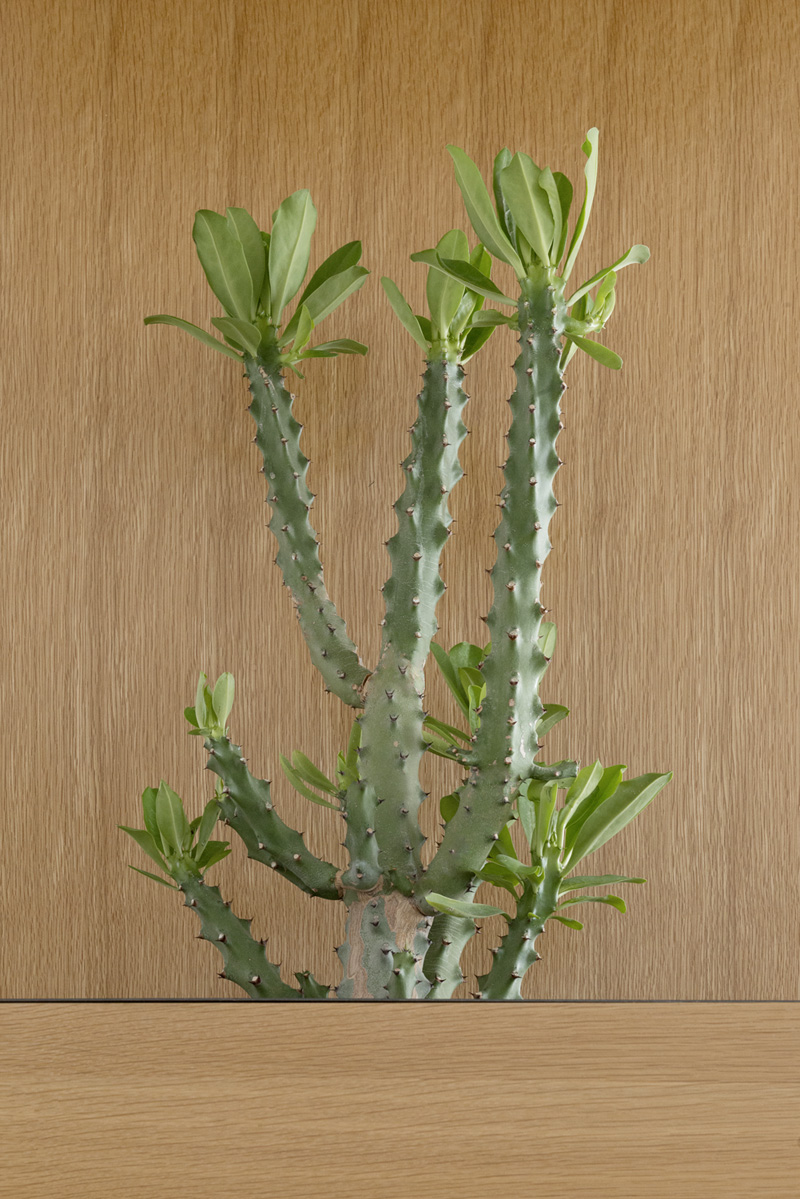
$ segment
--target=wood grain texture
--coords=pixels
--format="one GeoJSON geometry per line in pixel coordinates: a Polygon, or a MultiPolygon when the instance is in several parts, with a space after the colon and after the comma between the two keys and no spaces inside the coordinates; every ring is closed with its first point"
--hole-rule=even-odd
{"type": "Polygon", "coordinates": [[[196,1199],[236,1199],[243,1194],[286,1199],[415,1196],[420,1199],[557,1195],[562,1199],[795,1199],[800,1168],[800,1007],[793,1005],[396,1005],[390,1010],[369,1005],[10,1005],[0,1008],[3,1071],[0,1077],[0,1118],[4,1132],[0,1195],[9,1199],[107,1199],[149,1199],[187,1185],[196,1199]]]}
{"type": "MultiPolygon", "coordinates": [[[[348,714],[321,689],[274,566],[244,384],[235,367],[173,329],[143,327],[145,313],[172,312],[207,327],[215,309],[190,242],[194,210],[243,204],[264,221],[288,192],[308,185],[320,211],[314,261],[345,240],[361,236],[374,278],[331,322],[330,336],[354,335],[372,346],[368,360],[313,364],[298,395],[328,585],[369,663],[377,653],[386,552],[420,366],[416,349],[389,312],[376,277],[388,273],[418,302],[424,275],[407,257],[465,218],[444,144],[455,141],[486,169],[505,143],[580,180],[585,129],[600,127],[600,187],[582,258],[586,275],[639,240],[651,245],[651,263],[624,273],[608,341],[626,360],[619,375],[577,358],[570,366],[556,519],[544,593],[561,635],[544,698],[569,704],[573,716],[550,736],[552,752],[676,773],[671,787],[596,865],[648,876],[625,917],[593,909],[582,935],[560,927],[548,934],[527,993],[544,998],[796,999],[800,994],[798,942],[800,621],[796,275],[798,243],[798,11],[789,0],[603,0],[577,8],[566,0],[272,0],[194,0],[181,6],[137,0],[5,0],[3,54],[4,367],[1,659],[7,766],[2,825],[0,987],[5,997],[227,996],[210,948],[193,940],[190,915],[125,866],[134,856],[115,826],[136,821],[141,789],[164,776],[198,813],[210,787],[181,716],[199,672],[234,671],[238,689],[232,731],[265,777],[293,747],[328,765],[347,734],[348,714]]],[[[443,641],[481,638],[489,596],[487,577],[514,345],[498,334],[470,374],[469,428],[440,618],[443,641]]],[[[332,981],[343,916],[245,863],[239,848],[217,871],[223,889],[286,965],[332,981]]],[[[312,848],[340,861],[339,828],[277,780],[281,814],[307,831],[312,848]]],[[[494,932],[488,924],[471,949],[470,969],[484,970],[494,932]]],[[[446,706],[439,680],[431,679],[431,700],[446,706]]],[[[447,769],[435,769],[431,786],[448,785],[447,769]]]]}

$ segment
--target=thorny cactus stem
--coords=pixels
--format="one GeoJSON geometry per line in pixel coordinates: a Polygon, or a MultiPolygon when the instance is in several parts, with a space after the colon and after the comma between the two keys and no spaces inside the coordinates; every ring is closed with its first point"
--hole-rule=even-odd
{"type": "Polygon", "coordinates": [[[381,654],[373,671],[365,667],[325,589],[297,420],[283,374],[309,359],[367,352],[366,346],[347,338],[311,344],[315,327],[366,280],[358,241],[341,246],[312,273],[287,322],[283,312],[304,283],[316,213],[307,190],[298,191],[281,203],[268,233],[243,209],[198,212],[194,232],[200,262],[225,315],[211,319],[224,341],[173,316],[148,317],[146,323],[175,324],[245,367],[280,567],[314,663],[328,691],[359,712],[332,779],[297,750],[280,765],[303,797],[332,809],[344,823],[347,864],[339,867],[316,856],[275,813],[268,781],[253,776],[226,728],[233,700],[233,678],[223,673],[211,689],[201,674],[194,708],[185,709],[192,734],[203,739],[217,787],[201,816],[189,822],[180,799],[164,782],[143,792],[144,829],[126,829],[166,876],[148,875],[180,891],[201,919],[201,935],[223,953],[224,976],[254,998],[326,999],[331,990],[303,970],[291,986],[203,874],[230,851],[227,844],[209,839],[219,818],[238,834],[250,855],[311,897],[343,902],[347,915],[338,998],[447,999],[464,980],[460,959],[481,918],[504,917],[508,928],[474,994],[481,999],[520,999],[524,975],[539,955],[534,946],[549,919],[581,929],[562,909],[586,901],[626,909],[618,895],[583,893],[643,879],[612,875],[575,875],[575,869],[646,807],[672,776],[652,773],[622,782],[625,767],[541,762],[542,737],[569,711],[541,701],[540,685],[554,646],[555,625],[542,619],[541,572],[551,548],[564,370],[577,348],[616,370],[622,361],[593,337],[613,312],[618,271],[650,256],[638,245],[568,295],[566,286],[585,232],[596,184],[597,130],[584,141],[586,194],[568,243],[572,186],[565,176],[503,149],[495,160],[492,198],[475,164],[457,147],[449,148],[477,244],[471,251],[466,234],[456,229],[411,259],[427,264],[428,315],[415,315],[392,280],[381,280],[395,314],[425,354],[426,364],[389,551],[381,654]],[[444,590],[439,561],[450,532],[449,498],[462,473],[458,455],[464,436],[464,365],[498,326],[514,327],[519,341],[492,580],[489,645],[437,646],[436,605],[444,590]],[[426,863],[418,813],[425,798],[418,775],[426,751],[451,759],[465,772],[459,791],[440,799],[444,838],[426,863]],[[426,711],[424,671],[430,648],[464,719],[454,725],[426,711]],[[511,266],[519,282],[518,299],[507,296],[490,277],[492,257],[511,266]],[[476,900],[485,882],[514,897],[514,912],[476,900]],[[530,851],[520,858],[511,828],[521,829],[530,851]],[[514,316],[484,304],[517,308],[514,316]]]}

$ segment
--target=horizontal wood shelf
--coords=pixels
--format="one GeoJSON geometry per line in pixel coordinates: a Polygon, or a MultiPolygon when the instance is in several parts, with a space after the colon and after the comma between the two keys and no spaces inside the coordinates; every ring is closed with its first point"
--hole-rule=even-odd
{"type": "Polygon", "coordinates": [[[572,1199],[718,1199],[795,1197],[800,1187],[800,1006],[796,1004],[539,1004],[475,1005],[257,1004],[7,1004],[0,1005],[0,1122],[4,1140],[0,1196],[16,1199],[150,1199],[184,1190],[196,1199],[246,1197],[353,1199],[450,1199],[467,1194],[489,1199],[534,1195],[572,1199]]]}

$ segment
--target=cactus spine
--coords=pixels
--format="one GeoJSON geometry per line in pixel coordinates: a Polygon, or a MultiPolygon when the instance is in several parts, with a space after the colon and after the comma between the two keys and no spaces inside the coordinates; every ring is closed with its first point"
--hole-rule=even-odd
{"type": "Polygon", "coordinates": [[[269,782],[254,777],[228,731],[234,679],[223,673],[212,688],[201,674],[194,707],[185,709],[191,735],[202,737],[216,789],[200,816],[190,822],[179,797],[164,783],[143,793],[144,829],[126,829],[166,877],[139,871],[182,892],[201,920],[201,934],[222,952],[225,977],[258,999],[448,999],[464,980],[461,956],[480,919],[505,919],[507,928],[473,994],[482,999],[520,999],[525,973],[539,957],[536,941],[550,919],[582,929],[564,910],[586,901],[626,909],[607,886],[645,880],[612,875],[577,875],[574,870],[645,808],[672,776],[654,773],[623,781],[624,766],[542,761],[543,738],[568,709],[541,701],[540,688],[556,639],[541,602],[541,572],[551,548],[564,370],[578,348],[615,370],[622,360],[593,337],[613,312],[618,271],[650,256],[638,245],[567,296],[567,285],[590,215],[596,182],[597,130],[584,141],[586,194],[567,246],[572,187],[567,177],[503,149],[494,163],[493,200],[476,166],[459,148],[449,148],[477,244],[471,251],[465,232],[452,229],[433,248],[411,256],[427,266],[427,315],[415,315],[391,279],[381,280],[395,314],[423,352],[426,364],[391,538],[381,652],[373,669],[366,668],[325,588],[317,539],[309,518],[313,498],[285,372],[316,358],[367,351],[350,338],[311,343],[317,325],[364,282],[360,242],[347,243],[316,268],[286,321],[284,313],[306,278],[316,213],[306,190],[282,202],[267,233],[242,209],[197,213],[194,235],[201,264],[225,315],[211,319],[224,341],[175,317],[153,316],[145,322],[175,324],[245,366],[280,566],[312,658],[328,690],[358,712],[332,778],[298,751],[280,761],[287,778],[304,798],[332,809],[344,822],[347,862],[339,867],[316,857],[274,810],[269,782]],[[450,532],[449,497],[462,475],[458,452],[464,437],[464,365],[498,327],[515,328],[518,347],[495,544],[488,646],[436,644],[436,605],[444,590],[439,563],[450,532]],[[204,875],[230,848],[209,838],[219,819],[235,832],[251,856],[312,897],[345,903],[346,937],[338,951],[344,974],[335,987],[299,971],[290,985],[204,875]],[[465,771],[459,790],[439,800],[445,831],[436,852],[426,854],[419,822],[421,763],[426,752],[449,758],[465,771]],[[431,650],[460,712],[455,725],[425,709],[425,669],[431,650]],[[492,258],[512,267],[519,294],[508,297],[491,278],[492,258]],[[513,898],[512,910],[477,900],[484,884],[513,898]]]}

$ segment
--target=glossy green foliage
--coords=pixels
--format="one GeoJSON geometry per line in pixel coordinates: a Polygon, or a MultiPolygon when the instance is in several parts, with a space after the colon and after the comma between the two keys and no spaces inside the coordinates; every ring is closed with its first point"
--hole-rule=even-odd
{"type": "Polygon", "coordinates": [[[278,344],[280,364],[300,373],[296,364],[302,360],[346,354],[366,355],[368,347],[348,337],[310,344],[315,328],[365,282],[369,272],[359,264],[362,243],[354,240],[333,253],[316,268],[297,301],[291,318],[285,319],[285,311],[300,290],[308,270],[317,214],[308,190],[302,189],[284,200],[275,213],[271,232],[261,231],[252,216],[243,208],[228,208],[224,217],[210,209],[197,212],[193,232],[196,251],[210,288],[226,313],[210,321],[223,334],[224,342],[181,318],[163,315],[145,317],[145,324],[170,324],[183,329],[202,342],[239,361],[245,355],[255,356],[269,344],[278,344]]]}

